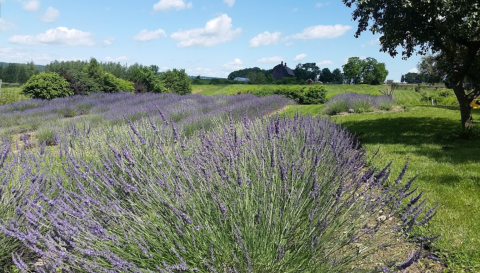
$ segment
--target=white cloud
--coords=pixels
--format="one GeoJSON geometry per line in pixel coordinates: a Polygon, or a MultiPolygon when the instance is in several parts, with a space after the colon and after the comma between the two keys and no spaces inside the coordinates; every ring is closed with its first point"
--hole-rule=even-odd
{"type": "Polygon", "coordinates": [[[138,34],[133,37],[134,39],[135,40],[143,42],[148,41],[159,39],[162,35],[162,37],[166,37],[166,34],[164,30],[162,29],[158,29],[153,31],[149,31],[145,29],[143,30],[141,30],[138,34]]]}
{"type": "Polygon", "coordinates": [[[52,22],[60,16],[60,12],[56,9],[50,6],[46,11],[41,17],[41,20],[45,22],[52,22]]]}
{"type": "Polygon", "coordinates": [[[115,40],[115,38],[111,37],[109,38],[107,38],[103,40],[103,43],[105,46],[109,46],[113,44],[115,40]]]}
{"type": "Polygon", "coordinates": [[[408,71],[410,73],[417,73],[420,71],[416,68],[413,68],[408,71]]]}
{"type": "Polygon", "coordinates": [[[11,48],[13,47],[0,47],[0,59],[6,62],[27,63],[25,62],[33,61],[36,63],[46,63],[51,62],[54,58],[44,53],[40,53],[34,52],[17,47],[11,48]]]}
{"type": "Polygon", "coordinates": [[[110,62],[121,62],[129,60],[130,59],[126,56],[122,55],[123,56],[115,57],[111,57],[109,56],[105,57],[105,61],[110,62]]]}
{"type": "Polygon", "coordinates": [[[171,34],[171,38],[178,41],[177,47],[209,47],[220,43],[224,43],[231,40],[241,32],[241,28],[232,29],[231,18],[227,14],[223,14],[207,22],[204,28],[199,28],[183,31],[179,31],[171,34]]]}
{"type": "Polygon", "coordinates": [[[223,2],[227,4],[229,7],[233,7],[233,6],[235,2],[235,0],[223,0],[223,2]]]}
{"type": "Polygon", "coordinates": [[[312,39],[328,39],[340,37],[353,27],[339,24],[336,25],[321,25],[313,26],[306,28],[301,32],[287,37],[287,39],[301,39],[305,40],[312,39]]]}
{"type": "Polygon", "coordinates": [[[271,33],[267,31],[264,32],[256,36],[250,40],[250,47],[256,47],[269,45],[276,44],[278,41],[280,37],[281,33],[277,32],[271,33]]]}
{"type": "Polygon", "coordinates": [[[40,1],[38,0],[27,0],[29,1],[24,1],[22,4],[24,10],[31,12],[36,11],[39,9],[40,5],[40,1]]]}
{"type": "Polygon", "coordinates": [[[315,4],[315,7],[319,8],[329,5],[329,3],[325,3],[319,2],[315,4]]]}
{"type": "Polygon", "coordinates": [[[216,74],[212,69],[203,67],[196,67],[198,68],[192,69],[190,68],[186,69],[187,74],[190,75],[198,75],[212,77],[216,76],[216,74]]]}
{"type": "Polygon", "coordinates": [[[173,9],[178,10],[191,8],[193,6],[191,1],[187,3],[186,4],[184,0],[160,0],[159,2],[153,5],[153,10],[156,11],[165,11],[169,9],[173,9]]]}
{"type": "Polygon", "coordinates": [[[10,37],[8,41],[12,43],[19,44],[24,44],[28,45],[39,44],[62,45],[71,46],[91,46],[95,44],[92,38],[92,34],[88,32],[84,32],[79,30],[73,29],[69,29],[65,27],[56,27],[58,28],[48,30],[44,33],[39,34],[35,36],[27,35],[17,35],[10,37]]]}
{"type": "Polygon", "coordinates": [[[327,66],[333,64],[333,62],[329,60],[323,60],[321,61],[316,63],[318,67],[319,66],[327,66]]]}
{"type": "Polygon", "coordinates": [[[257,62],[262,63],[268,63],[277,62],[277,63],[285,60],[284,59],[283,57],[275,56],[273,57],[264,57],[258,60],[257,61],[257,62]]]}
{"type": "Polygon", "coordinates": [[[303,59],[308,55],[303,53],[298,55],[292,60],[295,61],[299,61],[303,59]]]}
{"type": "Polygon", "coordinates": [[[376,38],[378,39],[371,40],[365,44],[362,45],[362,47],[368,46],[372,46],[379,45],[380,43],[379,38],[376,38]]]}
{"type": "Polygon", "coordinates": [[[8,31],[16,28],[16,26],[12,23],[3,19],[4,18],[0,18],[0,32],[8,31]]]}
{"type": "Polygon", "coordinates": [[[233,60],[235,61],[228,62],[223,65],[223,69],[227,71],[231,71],[238,70],[243,68],[243,62],[238,58],[237,58],[233,60]]]}

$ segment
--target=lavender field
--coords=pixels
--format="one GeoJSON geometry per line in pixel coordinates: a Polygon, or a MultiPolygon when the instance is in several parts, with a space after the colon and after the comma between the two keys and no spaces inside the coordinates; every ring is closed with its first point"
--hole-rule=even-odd
{"type": "Polygon", "coordinates": [[[290,117],[282,115],[280,110],[293,102],[280,96],[259,98],[249,95],[204,97],[199,95],[147,94],[97,94],[48,101],[28,100],[0,107],[3,140],[0,145],[0,245],[0,267],[6,272],[143,272],[332,272],[373,271],[392,272],[406,268],[428,254],[423,250],[436,236],[415,236],[415,243],[407,244],[404,236],[427,223],[435,213],[435,208],[427,205],[413,184],[414,180],[405,167],[395,178],[390,178],[390,166],[376,167],[371,165],[353,136],[342,127],[326,119],[297,115],[290,117]],[[402,245],[401,251],[390,251],[397,245],[402,245]]]}

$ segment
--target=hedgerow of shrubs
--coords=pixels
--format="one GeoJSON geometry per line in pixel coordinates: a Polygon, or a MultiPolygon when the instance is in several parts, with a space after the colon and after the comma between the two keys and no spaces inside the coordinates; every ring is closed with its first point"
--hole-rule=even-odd
{"type": "Polygon", "coordinates": [[[45,99],[52,99],[62,97],[66,97],[74,94],[72,90],[69,87],[69,83],[62,77],[56,73],[49,73],[45,72],[32,76],[22,87],[21,93],[32,98],[45,99]]]}
{"type": "Polygon", "coordinates": [[[344,112],[351,112],[352,110],[356,113],[371,112],[375,110],[380,110],[389,111],[393,107],[394,103],[393,99],[389,96],[372,96],[364,94],[350,93],[343,93],[333,97],[326,103],[323,111],[325,114],[332,115],[344,112]]]}
{"type": "Polygon", "coordinates": [[[286,97],[294,100],[300,104],[322,104],[326,102],[326,97],[327,89],[322,85],[308,85],[304,86],[296,85],[286,86],[269,85],[265,86],[258,86],[246,88],[246,92],[260,97],[273,95],[274,94],[282,95],[286,97]]]}
{"type": "Polygon", "coordinates": [[[142,93],[146,92],[159,93],[173,92],[179,94],[187,94],[192,92],[190,79],[184,70],[173,69],[166,72],[159,76],[155,72],[152,67],[135,64],[128,67],[110,63],[106,64],[99,63],[95,58],[91,58],[89,62],[84,61],[66,62],[54,62],[46,66],[46,71],[51,72],[56,72],[66,79],[69,84],[69,89],[76,95],[87,95],[93,93],[103,92],[107,93],[128,92],[142,93]]]}

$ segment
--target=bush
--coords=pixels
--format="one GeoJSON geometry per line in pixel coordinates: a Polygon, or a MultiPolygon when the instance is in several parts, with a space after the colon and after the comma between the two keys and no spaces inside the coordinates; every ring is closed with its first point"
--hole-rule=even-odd
{"type": "Polygon", "coordinates": [[[91,78],[83,71],[66,71],[64,70],[59,73],[62,77],[66,79],[69,84],[69,89],[76,95],[87,95],[93,93],[101,92],[101,86],[91,78]]]}
{"type": "Polygon", "coordinates": [[[171,92],[176,93],[181,95],[188,94],[192,93],[191,81],[184,69],[178,70],[174,69],[172,70],[168,70],[160,75],[160,79],[165,87],[171,92]]]}
{"type": "Polygon", "coordinates": [[[334,96],[327,102],[324,109],[324,113],[330,115],[337,114],[341,112],[346,112],[351,109],[358,113],[368,112],[372,111],[376,109],[385,110],[390,110],[393,106],[394,103],[392,98],[386,95],[382,96],[376,96],[376,97],[364,94],[350,93],[345,93],[334,96]]]}
{"type": "Polygon", "coordinates": [[[109,73],[105,73],[103,77],[103,92],[109,93],[124,92],[132,92],[136,89],[134,89],[134,85],[133,83],[120,78],[118,78],[113,75],[109,73]]]}
{"type": "Polygon", "coordinates": [[[32,98],[45,99],[52,99],[61,97],[65,97],[75,94],[69,87],[69,83],[62,77],[56,73],[48,73],[44,72],[33,76],[28,80],[26,84],[22,86],[22,94],[23,94],[32,98]]]}
{"type": "Polygon", "coordinates": [[[376,98],[376,102],[377,108],[381,110],[388,111],[392,109],[394,104],[393,100],[390,98],[383,98],[383,96],[376,98]]]}
{"type": "Polygon", "coordinates": [[[130,67],[128,71],[128,76],[130,80],[134,83],[134,88],[136,93],[148,92],[159,93],[164,93],[170,91],[166,88],[165,88],[162,82],[158,76],[156,76],[152,70],[145,66],[135,64],[130,67]]]}
{"type": "Polygon", "coordinates": [[[338,99],[340,100],[334,100],[329,102],[323,110],[325,114],[332,115],[338,114],[344,112],[348,112],[349,108],[349,106],[347,100],[343,99],[338,99]]]}
{"type": "Polygon", "coordinates": [[[255,95],[261,97],[267,96],[275,94],[282,95],[286,97],[294,100],[300,104],[321,104],[326,102],[326,88],[322,85],[318,85],[300,86],[296,85],[292,86],[281,86],[272,85],[268,86],[262,86],[255,88],[247,89],[247,92],[255,95]]]}
{"type": "Polygon", "coordinates": [[[373,110],[373,106],[371,101],[369,100],[358,100],[353,103],[353,108],[356,113],[372,112],[373,110]]]}
{"type": "Polygon", "coordinates": [[[38,144],[41,145],[44,143],[49,146],[53,146],[58,144],[58,142],[59,142],[55,133],[52,128],[43,128],[39,130],[38,130],[37,134],[38,144]]]}

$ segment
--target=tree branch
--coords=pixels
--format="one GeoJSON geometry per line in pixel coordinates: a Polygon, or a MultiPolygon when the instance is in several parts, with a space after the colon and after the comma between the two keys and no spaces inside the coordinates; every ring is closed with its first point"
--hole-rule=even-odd
{"type": "Polygon", "coordinates": [[[467,101],[468,99],[468,103],[469,103],[475,99],[476,98],[480,96],[480,88],[479,86],[475,86],[475,89],[466,96],[467,101]]]}

